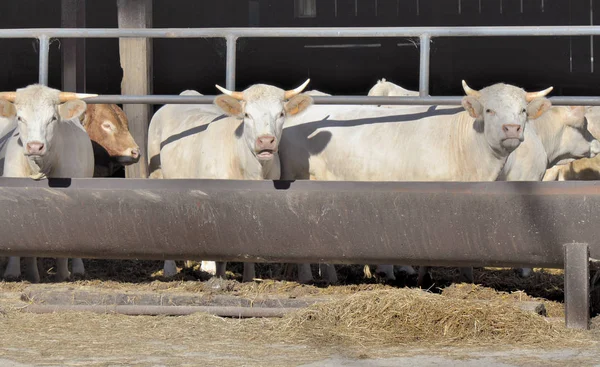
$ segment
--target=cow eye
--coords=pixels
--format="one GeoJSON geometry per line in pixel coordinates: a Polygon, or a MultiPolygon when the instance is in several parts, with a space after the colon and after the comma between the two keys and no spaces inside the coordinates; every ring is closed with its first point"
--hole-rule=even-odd
{"type": "Polygon", "coordinates": [[[285,115],[284,111],[283,111],[279,114],[279,118],[283,118],[285,115]]]}
{"type": "Polygon", "coordinates": [[[490,109],[486,109],[486,113],[491,113],[494,112],[490,109]]]}
{"type": "Polygon", "coordinates": [[[524,109],[520,112],[524,114],[526,113],[526,109],[524,109]]]}
{"type": "Polygon", "coordinates": [[[114,130],[114,126],[110,123],[106,122],[102,124],[103,129],[108,130],[106,131],[112,132],[114,130]]]}
{"type": "Polygon", "coordinates": [[[249,116],[246,112],[244,115],[245,118],[249,118],[249,116]]]}

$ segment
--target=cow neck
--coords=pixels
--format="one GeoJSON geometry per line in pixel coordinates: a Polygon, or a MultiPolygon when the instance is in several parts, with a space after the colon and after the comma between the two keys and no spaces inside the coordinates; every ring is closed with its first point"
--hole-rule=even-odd
{"type": "Polygon", "coordinates": [[[500,174],[510,154],[495,150],[488,144],[483,131],[479,132],[475,129],[474,124],[479,123],[466,112],[462,112],[456,115],[458,121],[455,121],[458,127],[452,130],[457,134],[453,137],[458,143],[458,149],[454,149],[456,163],[456,167],[460,167],[466,164],[470,167],[458,173],[461,179],[456,181],[495,181],[500,174]]]}
{"type": "Polygon", "coordinates": [[[560,154],[559,150],[560,146],[560,137],[563,125],[556,121],[561,121],[560,116],[551,116],[557,112],[550,110],[539,118],[534,120],[529,120],[528,122],[542,142],[547,158],[547,165],[549,166],[551,162],[558,158],[560,154]]]}

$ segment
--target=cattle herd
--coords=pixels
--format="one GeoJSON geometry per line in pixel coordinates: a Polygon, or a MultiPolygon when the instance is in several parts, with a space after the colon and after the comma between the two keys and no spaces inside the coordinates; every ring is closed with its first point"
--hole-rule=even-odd
{"type": "MultiPolygon", "coordinates": [[[[148,134],[149,179],[330,180],[373,181],[499,181],[594,180],[600,178],[600,143],[594,138],[600,135],[600,111],[595,107],[574,107],[552,106],[547,97],[553,87],[537,92],[527,92],[521,88],[501,83],[478,90],[472,89],[463,81],[464,96],[461,107],[445,106],[379,106],[313,105],[311,95],[327,95],[319,91],[303,92],[308,84],[308,80],[297,88],[287,91],[270,85],[256,84],[241,92],[216,87],[223,93],[215,98],[214,105],[165,105],[156,112],[150,122],[148,134]]],[[[7,177],[30,177],[37,180],[54,177],[110,177],[119,166],[138,163],[140,150],[129,132],[127,118],[118,105],[86,104],[83,99],[96,95],[63,92],[40,85],[32,85],[13,92],[0,92],[0,174],[7,177]]],[[[382,79],[369,91],[368,96],[411,96],[419,94],[382,79]]],[[[4,278],[21,278],[21,258],[10,257],[3,274],[4,278]]],[[[40,280],[36,258],[26,258],[25,279],[34,282],[40,280]]],[[[225,276],[225,262],[206,262],[201,264],[201,269],[219,277],[225,276]]],[[[298,282],[309,282],[314,280],[310,264],[298,264],[298,282]]],[[[56,280],[66,280],[70,275],[67,259],[57,259],[56,280]]],[[[336,283],[337,277],[334,265],[320,264],[321,274],[326,281],[336,283]]],[[[393,265],[378,265],[376,272],[391,280],[395,278],[393,265]]],[[[244,263],[243,281],[255,279],[254,263],[244,263]]],[[[173,276],[178,272],[173,260],[164,263],[164,276],[173,276]]],[[[82,259],[72,259],[72,274],[84,274],[82,259]]],[[[472,268],[463,268],[460,273],[468,281],[472,281],[472,268]]],[[[419,267],[419,283],[428,272],[428,267],[419,267]]],[[[416,272],[410,265],[404,265],[399,270],[411,273],[416,272]]],[[[187,90],[180,95],[201,95],[197,91],[187,90]]],[[[528,276],[532,269],[520,269],[522,276],[528,276]]]]}

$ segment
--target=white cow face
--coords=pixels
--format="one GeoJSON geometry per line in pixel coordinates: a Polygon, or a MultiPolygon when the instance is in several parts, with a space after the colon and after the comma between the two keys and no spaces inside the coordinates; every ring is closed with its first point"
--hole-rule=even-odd
{"type": "MultiPolygon", "coordinates": [[[[588,122],[585,116],[585,107],[581,106],[562,107],[553,107],[551,111],[544,115],[544,117],[553,118],[547,123],[556,123],[561,125],[557,129],[552,130],[557,132],[553,139],[558,142],[558,148],[556,152],[553,152],[554,163],[562,159],[577,158],[588,158],[596,156],[600,151],[600,142],[594,138],[588,130],[588,122]]],[[[540,129],[544,128],[545,121],[541,121],[540,129]]]]}
{"type": "Polygon", "coordinates": [[[312,98],[304,94],[299,94],[301,90],[305,88],[308,81],[295,90],[287,91],[271,86],[262,84],[254,85],[242,92],[230,92],[218,86],[217,87],[227,94],[218,96],[215,100],[215,104],[221,108],[226,114],[237,117],[243,120],[241,127],[243,131],[241,136],[252,153],[260,162],[266,162],[272,160],[277,151],[283,128],[284,121],[287,116],[295,115],[309,107],[312,103],[312,98]]]}
{"type": "Polygon", "coordinates": [[[60,104],[61,95],[60,91],[39,85],[33,85],[20,89],[15,93],[14,104],[7,101],[2,102],[4,106],[2,110],[10,109],[7,103],[11,105],[16,117],[18,124],[18,130],[25,155],[33,159],[45,156],[51,150],[55,129],[61,120],[69,120],[78,117],[85,112],[86,106],[85,102],[77,99],[73,99],[67,102],[60,104]]]}
{"type": "Polygon", "coordinates": [[[542,92],[528,93],[520,88],[505,84],[496,84],[478,91],[472,90],[463,80],[463,86],[467,94],[462,101],[462,105],[471,116],[476,119],[475,128],[483,128],[483,132],[490,147],[498,154],[506,156],[516,149],[524,139],[524,128],[528,119],[536,119],[551,107],[550,101],[542,97],[550,92],[552,87],[542,92]]]}

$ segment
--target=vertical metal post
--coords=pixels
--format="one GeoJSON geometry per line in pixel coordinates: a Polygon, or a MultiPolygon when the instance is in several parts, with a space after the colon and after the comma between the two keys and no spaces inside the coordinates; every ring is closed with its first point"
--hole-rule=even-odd
{"type": "Polygon", "coordinates": [[[236,63],[236,45],[237,37],[229,34],[226,38],[227,43],[226,46],[226,88],[230,90],[235,90],[236,63]]]}
{"type": "Polygon", "coordinates": [[[50,41],[49,36],[43,35],[39,37],[39,84],[48,85],[49,55],[49,49],[50,41]]]}
{"type": "Polygon", "coordinates": [[[419,84],[419,96],[422,97],[429,96],[429,83],[430,61],[430,42],[431,38],[428,34],[424,34],[420,36],[420,61],[419,84]]]}
{"type": "Polygon", "coordinates": [[[566,327],[578,329],[589,329],[589,323],[590,319],[589,310],[589,248],[587,243],[572,243],[564,245],[564,269],[565,273],[564,278],[565,310],[565,315],[566,327]]]}

